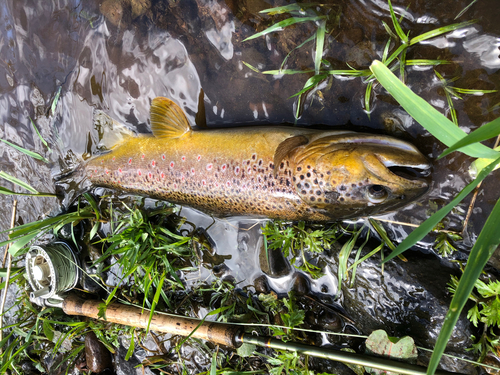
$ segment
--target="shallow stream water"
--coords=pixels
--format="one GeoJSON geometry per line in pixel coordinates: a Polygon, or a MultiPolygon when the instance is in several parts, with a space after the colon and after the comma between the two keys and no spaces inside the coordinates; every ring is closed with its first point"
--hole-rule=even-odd
{"type": "MultiPolygon", "coordinates": [[[[280,19],[261,14],[260,10],[287,3],[261,0],[232,1],[202,0],[170,1],[137,0],[73,1],[44,1],[0,0],[0,137],[46,157],[51,164],[36,161],[0,142],[0,169],[26,181],[40,191],[55,191],[54,179],[70,171],[106,144],[105,132],[116,134],[99,126],[109,117],[130,130],[140,133],[150,132],[149,111],[151,100],[157,96],[167,96],[180,105],[194,126],[202,88],[208,127],[223,126],[297,124],[302,126],[321,125],[331,129],[348,129],[390,134],[414,143],[431,161],[445,148],[418,124],[379,86],[375,87],[369,118],[363,107],[366,84],[359,78],[330,77],[307,96],[302,116],[295,120],[296,98],[290,97],[302,88],[308,78],[308,74],[275,76],[258,73],[245,66],[244,61],[261,70],[278,69],[287,54],[314,33],[315,25],[307,23],[249,41],[242,41],[280,19]],[[30,124],[31,117],[53,151],[47,151],[30,124]],[[50,107],[55,97],[59,97],[54,113],[50,107]]],[[[475,24],[409,48],[407,59],[446,59],[452,63],[434,68],[460,88],[500,89],[500,10],[496,0],[480,0],[458,19],[454,18],[471,0],[394,1],[395,10],[402,17],[403,28],[415,36],[440,26],[475,19],[475,24]]],[[[394,265],[382,277],[377,264],[368,264],[357,271],[364,282],[344,292],[345,309],[359,318],[369,315],[359,326],[366,332],[393,320],[395,333],[416,335],[422,343],[431,344],[437,335],[438,327],[418,337],[419,324],[441,318],[450,299],[444,288],[450,273],[449,263],[436,257],[430,249],[434,239],[430,238],[420,245],[427,255],[412,254],[409,258],[412,266],[394,265]],[[428,267],[444,274],[429,282],[424,273],[428,267]],[[413,272],[421,278],[403,279],[404,272],[413,272]],[[429,316],[415,318],[413,311],[429,316]]],[[[380,0],[344,0],[323,8],[339,14],[329,33],[324,58],[333,69],[366,68],[373,59],[380,59],[388,37],[381,20],[391,25],[387,2],[380,0]]],[[[469,181],[468,169],[471,159],[455,152],[448,157],[433,163],[431,188],[428,194],[402,210],[383,217],[398,222],[419,223],[449,200],[469,181]]],[[[209,231],[221,255],[232,255],[225,271],[238,281],[250,283],[261,274],[257,253],[259,233],[255,230],[241,231],[239,219],[219,220],[209,231]]],[[[497,117],[500,92],[481,96],[464,94],[463,100],[454,100],[461,128],[468,132],[497,117]]],[[[494,173],[482,184],[458,257],[462,259],[478,234],[498,196],[499,173],[494,173]]],[[[432,67],[406,67],[406,84],[444,113],[448,111],[442,87],[432,67]]],[[[17,223],[25,223],[62,210],[61,201],[54,198],[34,198],[19,197],[17,223]]],[[[309,43],[289,56],[286,67],[290,69],[309,69],[313,67],[314,43],[309,43]]],[[[312,292],[333,295],[337,293],[335,257],[333,253],[326,277],[311,284],[312,292]]],[[[461,231],[470,200],[466,200],[449,217],[447,229],[461,231]]],[[[0,229],[7,229],[10,222],[12,197],[0,195],[0,229]]],[[[268,278],[272,289],[286,291],[294,281],[290,272],[282,277],[268,278]]],[[[402,239],[412,227],[389,223],[386,228],[394,240],[402,239]]],[[[463,327],[452,349],[456,351],[469,345],[470,327],[463,327]]],[[[186,209],[187,214],[201,227],[210,225],[212,218],[186,209]]],[[[5,180],[1,186],[18,190],[5,180]]]]}

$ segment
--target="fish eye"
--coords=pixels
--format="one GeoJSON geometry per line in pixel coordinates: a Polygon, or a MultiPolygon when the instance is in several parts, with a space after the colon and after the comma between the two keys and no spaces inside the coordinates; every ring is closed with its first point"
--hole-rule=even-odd
{"type": "Polygon", "coordinates": [[[388,196],[388,192],[387,188],[381,185],[370,185],[367,190],[367,195],[369,200],[374,203],[379,203],[384,201],[388,196]]]}

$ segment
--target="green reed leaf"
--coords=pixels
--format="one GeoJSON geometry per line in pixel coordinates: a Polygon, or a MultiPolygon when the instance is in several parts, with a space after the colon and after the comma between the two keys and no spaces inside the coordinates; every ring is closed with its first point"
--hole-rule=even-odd
{"type": "Polygon", "coordinates": [[[52,151],[45,140],[40,133],[37,128],[35,124],[31,118],[32,117],[29,117],[32,127],[33,127],[42,143],[43,143],[50,153],[52,151]]]}
{"type": "Polygon", "coordinates": [[[39,192],[28,184],[7,173],[3,171],[0,171],[0,177],[5,179],[35,194],[38,194],[39,192]]]}
{"type": "MultiPolygon", "coordinates": [[[[436,109],[424,100],[414,93],[405,85],[382,63],[376,60],[371,64],[370,68],[379,82],[400,104],[410,115],[423,126],[440,141],[449,147],[467,135],[463,131],[436,109]]],[[[499,153],[479,143],[463,147],[462,152],[473,157],[483,157],[493,159],[500,157],[499,153]]]]}
{"type": "Polygon", "coordinates": [[[9,253],[14,257],[20,255],[25,252],[23,251],[22,251],[26,245],[39,235],[39,233],[33,233],[23,237],[12,244],[9,248],[9,253]]]}
{"type": "Polygon", "coordinates": [[[442,153],[437,159],[439,159],[461,148],[469,145],[475,143],[483,141],[497,136],[500,134],[500,117],[484,125],[472,132],[462,139],[454,144],[442,153]]]}
{"type": "Polygon", "coordinates": [[[315,63],[315,74],[319,74],[321,66],[321,60],[323,55],[324,49],[325,36],[326,28],[326,20],[322,19],[320,22],[316,32],[316,47],[314,63],[315,63]]]}
{"type": "Polygon", "coordinates": [[[408,36],[404,33],[398,20],[395,13],[390,0],[388,0],[389,7],[392,21],[393,21],[393,25],[395,29],[396,33],[403,43],[408,43],[408,36]]]}
{"type": "Polygon", "coordinates": [[[274,24],[266,29],[247,38],[243,40],[243,42],[251,40],[268,34],[277,31],[281,31],[283,28],[300,23],[311,21],[318,21],[327,17],[323,16],[310,16],[308,17],[291,17],[274,24]]]}
{"type": "Polygon", "coordinates": [[[259,69],[244,61],[242,61],[243,64],[253,71],[257,73],[260,73],[260,70],[259,69]]]}
{"type": "Polygon", "coordinates": [[[275,75],[282,75],[280,74],[286,75],[301,74],[306,73],[310,73],[315,71],[313,70],[297,70],[289,69],[286,69],[282,70],[270,70],[261,72],[264,74],[275,75]]]}
{"type": "Polygon", "coordinates": [[[38,160],[40,160],[46,163],[49,163],[49,160],[48,160],[42,156],[37,153],[27,150],[10,142],[3,139],[0,139],[0,141],[4,142],[5,143],[19,151],[25,154],[38,160]]]}
{"type": "Polygon", "coordinates": [[[406,65],[409,66],[433,66],[437,65],[450,64],[451,62],[452,61],[445,60],[441,60],[421,59],[409,59],[411,60],[406,60],[406,65]]]}
{"type": "Polygon", "coordinates": [[[426,235],[456,206],[470,193],[474,190],[474,189],[494,168],[496,164],[500,162],[500,158],[498,158],[481,171],[475,180],[469,183],[452,201],[435,213],[421,224],[404,239],[397,247],[383,262],[387,262],[400,254],[414,245],[426,235]]]}
{"type": "Polygon", "coordinates": [[[425,40],[430,39],[455,30],[474,24],[477,20],[473,20],[460,23],[450,25],[435,29],[425,33],[413,38],[409,42],[410,46],[425,40]]]}
{"type": "Polygon", "coordinates": [[[157,286],[150,312],[150,314],[147,326],[147,332],[149,332],[150,325],[157,303],[158,305],[160,295],[165,279],[165,273],[164,271],[157,286]]]}
{"type": "Polygon", "coordinates": [[[321,5],[323,4],[315,3],[306,3],[308,4],[300,3],[295,3],[289,5],[270,8],[259,11],[259,13],[266,13],[270,15],[283,14],[285,13],[298,12],[302,11],[307,8],[321,5]]]}
{"type": "Polygon", "coordinates": [[[476,242],[469,255],[466,267],[458,285],[454,296],[452,300],[442,328],[439,335],[432,355],[430,361],[427,374],[432,375],[436,369],[447,345],[460,314],[474,288],[476,282],[487,263],[500,243],[500,232],[498,229],[500,226],[500,198],[495,205],[478,237],[476,242]]]}

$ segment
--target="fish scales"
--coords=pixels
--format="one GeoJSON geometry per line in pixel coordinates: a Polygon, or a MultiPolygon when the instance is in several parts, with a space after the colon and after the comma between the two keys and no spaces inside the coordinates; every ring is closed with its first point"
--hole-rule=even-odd
{"type": "Polygon", "coordinates": [[[306,217],[310,220],[326,220],[325,216],[314,211],[296,194],[289,160],[284,159],[275,171],[274,160],[274,151],[282,141],[297,134],[297,130],[290,128],[263,131],[254,129],[219,130],[195,132],[180,143],[177,139],[168,139],[149,137],[129,139],[114,151],[93,160],[87,166],[89,178],[93,184],[115,188],[167,200],[174,203],[190,205],[220,215],[251,215],[256,216],[297,219],[306,217]]]}
{"type": "Polygon", "coordinates": [[[193,131],[181,109],[168,98],[155,98],[151,108],[151,124],[154,136],[129,137],[116,146],[108,153],[92,158],[85,166],[86,177],[95,185],[119,189],[189,206],[218,215],[240,215],[299,220],[325,221],[349,218],[389,211],[408,203],[426,190],[427,184],[423,181],[404,178],[391,172],[390,167],[399,166],[424,169],[429,168],[426,158],[413,146],[405,142],[389,137],[342,131],[324,131],[286,127],[265,128],[261,127],[193,131]]]}

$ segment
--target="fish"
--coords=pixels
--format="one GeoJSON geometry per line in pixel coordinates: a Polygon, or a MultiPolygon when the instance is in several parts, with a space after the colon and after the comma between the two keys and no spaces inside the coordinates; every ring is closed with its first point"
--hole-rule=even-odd
{"type": "Polygon", "coordinates": [[[173,101],[163,96],[152,99],[150,114],[152,134],[127,137],[111,148],[110,152],[90,158],[84,168],[84,174],[92,184],[168,201],[180,205],[186,205],[216,216],[249,216],[276,219],[328,222],[386,213],[406,205],[425,193],[429,186],[424,179],[404,176],[394,172],[394,168],[408,168],[421,171],[431,168],[427,158],[412,144],[392,137],[347,131],[327,131],[305,128],[280,126],[270,127],[245,127],[193,130],[182,109],[173,101]]]}

